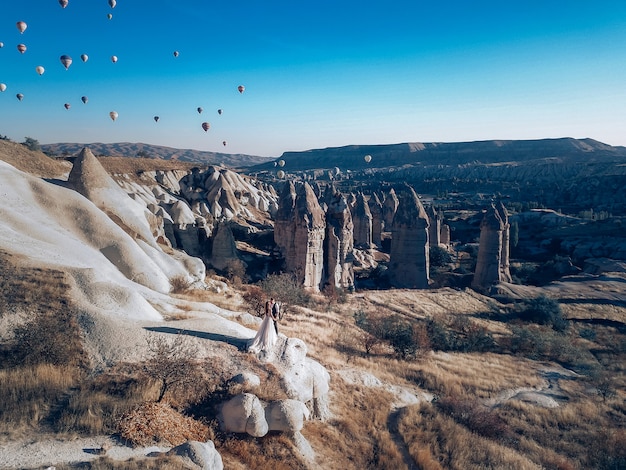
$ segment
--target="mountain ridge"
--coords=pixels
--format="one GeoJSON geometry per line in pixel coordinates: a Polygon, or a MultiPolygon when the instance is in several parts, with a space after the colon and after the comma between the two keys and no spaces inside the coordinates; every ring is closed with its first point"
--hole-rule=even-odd
{"type": "Polygon", "coordinates": [[[93,143],[63,143],[41,144],[41,148],[46,154],[57,156],[75,156],[86,146],[95,154],[101,156],[118,156],[134,158],[136,157],[151,158],[166,160],[174,160],[204,164],[222,164],[232,167],[245,167],[260,164],[268,160],[268,157],[264,157],[242,154],[232,154],[191,149],[182,149],[139,142],[129,142],[107,143],[97,142],[93,143]]]}

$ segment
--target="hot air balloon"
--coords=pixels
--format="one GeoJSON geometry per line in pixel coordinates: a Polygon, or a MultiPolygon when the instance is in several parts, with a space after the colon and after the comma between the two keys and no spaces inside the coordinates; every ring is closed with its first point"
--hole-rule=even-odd
{"type": "Polygon", "coordinates": [[[364,160],[367,164],[368,163],[372,160],[372,156],[370,155],[366,155],[364,156],[364,160]]]}
{"type": "Polygon", "coordinates": [[[88,101],[88,97],[86,96],[82,96],[81,99],[81,100],[85,105],[88,101]]]}
{"type": "Polygon", "coordinates": [[[117,56],[113,55],[112,57],[111,55],[111,61],[114,63],[116,63],[118,60],[117,56]]]}
{"type": "Polygon", "coordinates": [[[23,94],[19,93],[17,94],[16,95],[16,96],[19,101],[23,101],[22,100],[24,96],[23,94]]]}
{"type": "Polygon", "coordinates": [[[283,170],[279,170],[277,173],[277,176],[279,179],[283,179],[285,176],[285,172],[283,170]]]}
{"type": "Polygon", "coordinates": [[[16,26],[20,33],[23,34],[23,33],[27,28],[27,24],[23,21],[18,21],[16,24],[16,26]]]}
{"type": "Polygon", "coordinates": [[[239,93],[241,93],[242,94],[245,90],[245,86],[241,85],[239,85],[238,88],[239,93]]]}
{"type": "Polygon", "coordinates": [[[174,57],[178,57],[179,56],[179,52],[178,51],[174,51],[173,53],[174,57]]]}
{"type": "Polygon", "coordinates": [[[59,3],[62,8],[66,8],[69,2],[68,0],[59,0],[59,3]]]}
{"type": "Polygon", "coordinates": [[[45,71],[44,67],[42,66],[37,66],[36,68],[36,72],[40,75],[42,75],[45,71]]]}
{"type": "Polygon", "coordinates": [[[278,166],[283,167],[284,167],[285,163],[285,161],[281,159],[281,160],[278,161],[278,166]]]}
{"type": "Polygon", "coordinates": [[[62,63],[67,71],[72,63],[72,59],[70,56],[66,55],[62,55],[60,58],[61,63],[62,63]]]}
{"type": "Polygon", "coordinates": [[[116,0],[109,0],[108,2],[111,8],[115,8],[116,4],[116,0]]]}
{"type": "Polygon", "coordinates": [[[227,145],[227,141],[223,141],[222,143],[224,147],[225,146],[227,145]]]}
{"type": "Polygon", "coordinates": [[[198,107],[197,110],[197,111],[200,115],[203,111],[203,108],[202,107],[198,107]]]}
{"type": "Polygon", "coordinates": [[[207,122],[203,122],[202,124],[202,128],[203,128],[205,132],[209,130],[210,126],[211,125],[207,122]]]}
{"type": "Polygon", "coordinates": [[[107,17],[110,21],[112,19],[113,15],[109,13],[108,15],[107,13],[107,17]]]}
{"type": "Polygon", "coordinates": [[[6,84],[2,83],[0,83],[0,92],[4,92],[7,88],[6,84]]]}
{"type": "Polygon", "coordinates": [[[87,62],[89,58],[87,54],[81,54],[81,59],[83,62],[87,62]]]}
{"type": "Polygon", "coordinates": [[[69,110],[71,106],[69,103],[65,103],[64,105],[65,109],[69,110]]]}
{"type": "Polygon", "coordinates": [[[111,111],[109,114],[110,118],[114,121],[118,118],[118,113],[114,111],[111,111]]]}
{"type": "Polygon", "coordinates": [[[160,116],[154,116],[154,121],[157,122],[158,122],[160,118],[158,117],[160,116]]]}
{"type": "Polygon", "coordinates": [[[18,44],[17,47],[18,51],[23,54],[27,49],[26,45],[22,44],[18,44]]]}
{"type": "Polygon", "coordinates": [[[217,111],[219,115],[221,115],[223,111],[221,110],[223,109],[218,109],[217,111]]]}

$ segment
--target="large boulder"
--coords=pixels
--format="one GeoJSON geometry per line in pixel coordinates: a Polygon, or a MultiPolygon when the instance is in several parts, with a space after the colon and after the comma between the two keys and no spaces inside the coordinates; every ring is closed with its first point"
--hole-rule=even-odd
{"type": "Polygon", "coordinates": [[[166,454],[179,456],[186,462],[196,466],[203,470],[223,470],[223,461],[213,442],[209,441],[205,443],[197,441],[187,441],[187,442],[173,448],[166,454]]]}
{"type": "Polygon", "coordinates": [[[261,437],[266,435],[269,429],[265,416],[265,411],[260,401],[257,396],[249,393],[242,393],[234,397],[222,405],[219,417],[222,429],[226,432],[245,433],[255,437],[261,437]]]}
{"type": "Polygon", "coordinates": [[[285,399],[270,402],[265,409],[265,415],[270,431],[278,431],[292,433],[300,431],[304,425],[304,421],[309,418],[310,412],[304,403],[298,400],[285,399]]]}

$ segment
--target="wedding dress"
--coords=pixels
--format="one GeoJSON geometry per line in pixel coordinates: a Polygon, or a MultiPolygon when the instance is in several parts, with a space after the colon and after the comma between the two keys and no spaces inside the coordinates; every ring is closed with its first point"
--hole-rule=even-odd
{"type": "Polygon", "coordinates": [[[268,350],[277,342],[277,334],[274,325],[274,321],[271,315],[267,314],[263,320],[256,335],[248,345],[248,351],[255,353],[268,350]]]}

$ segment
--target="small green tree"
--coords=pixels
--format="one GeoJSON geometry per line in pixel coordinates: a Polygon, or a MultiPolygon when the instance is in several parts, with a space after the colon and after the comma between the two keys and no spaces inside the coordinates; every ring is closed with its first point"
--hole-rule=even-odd
{"type": "Polygon", "coordinates": [[[532,299],[524,300],[519,307],[518,316],[522,320],[550,326],[557,331],[563,331],[567,328],[568,324],[567,320],[563,317],[561,308],[559,303],[555,300],[543,295],[532,299]]]}
{"type": "Polygon", "coordinates": [[[41,151],[41,147],[39,142],[35,139],[30,137],[25,137],[25,139],[22,143],[25,147],[32,151],[41,151]]]}
{"type": "Polygon", "coordinates": [[[445,249],[439,246],[434,246],[429,248],[429,260],[430,266],[437,267],[444,266],[451,263],[452,259],[450,253],[445,249]]]}

